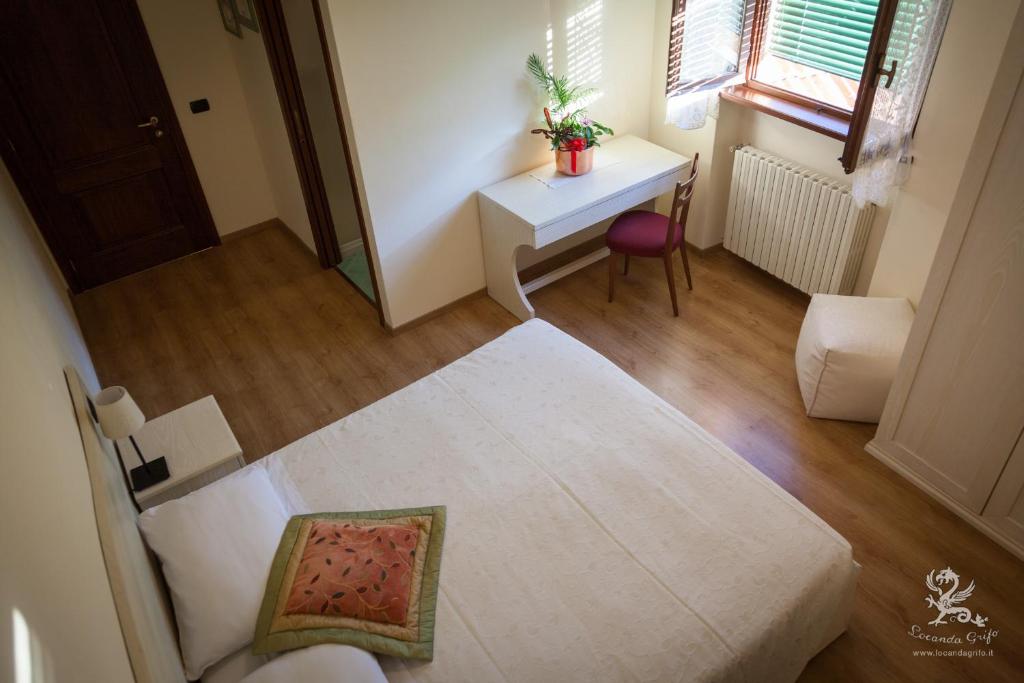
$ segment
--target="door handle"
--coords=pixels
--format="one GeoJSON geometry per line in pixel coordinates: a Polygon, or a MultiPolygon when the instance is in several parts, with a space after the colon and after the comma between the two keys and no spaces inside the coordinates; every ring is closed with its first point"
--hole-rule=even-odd
{"type": "Polygon", "coordinates": [[[154,132],[154,136],[159,138],[163,136],[163,131],[155,126],[159,125],[159,120],[157,116],[151,116],[147,122],[143,123],[137,125],[138,128],[142,128],[151,127],[155,128],[154,132]]]}

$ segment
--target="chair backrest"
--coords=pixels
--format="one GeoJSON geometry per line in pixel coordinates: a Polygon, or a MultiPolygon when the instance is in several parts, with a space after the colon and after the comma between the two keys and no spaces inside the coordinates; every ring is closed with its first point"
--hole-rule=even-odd
{"type": "Polygon", "coordinates": [[[685,180],[677,183],[669,216],[669,223],[666,238],[666,253],[670,253],[673,245],[674,225],[677,224],[681,227],[683,240],[685,243],[686,222],[696,180],[698,175],[699,153],[693,156],[689,177],[685,180]]]}

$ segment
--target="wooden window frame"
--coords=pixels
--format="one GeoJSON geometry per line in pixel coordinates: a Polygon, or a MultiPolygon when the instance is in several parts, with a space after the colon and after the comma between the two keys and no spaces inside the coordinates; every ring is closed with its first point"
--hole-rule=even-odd
{"type": "MultiPolygon", "coordinates": [[[[839,159],[846,173],[852,173],[855,168],[880,76],[887,75],[883,62],[896,11],[897,0],[880,0],[853,110],[846,110],[754,79],[765,46],[767,24],[772,0],[754,0],[753,21],[746,60],[745,83],[721,91],[722,99],[769,114],[845,143],[843,154],[839,159]]],[[[670,30],[666,94],[670,96],[689,90],[693,84],[678,84],[678,77],[684,28],[681,16],[685,9],[685,0],[673,0],[670,30]]],[[[730,75],[708,80],[706,84],[725,82],[735,76],[730,75]]]]}
{"type": "Polygon", "coordinates": [[[886,72],[884,63],[897,8],[898,0],[880,0],[858,92],[851,119],[850,129],[840,161],[846,173],[851,173],[855,170],[875,96],[882,75],[888,78],[885,88],[890,86],[895,69],[895,63],[886,72]]]}
{"type": "Polygon", "coordinates": [[[848,110],[756,80],[755,76],[765,47],[768,22],[772,0],[755,0],[756,4],[753,22],[751,52],[747,64],[745,87],[770,97],[790,102],[819,116],[823,115],[848,122],[852,120],[852,110],[848,110]]]}
{"type": "MultiPolygon", "coordinates": [[[[686,0],[673,0],[670,22],[670,29],[666,86],[666,96],[671,97],[676,95],[701,89],[710,89],[727,83],[739,74],[726,73],[716,77],[687,83],[678,83],[678,75],[681,68],[682,42],[685,29],[683,19],[686,4],[686,0]]],[[[752,46],[748,40],[741,47],[740,63],[745,65],[752,46]]]]}

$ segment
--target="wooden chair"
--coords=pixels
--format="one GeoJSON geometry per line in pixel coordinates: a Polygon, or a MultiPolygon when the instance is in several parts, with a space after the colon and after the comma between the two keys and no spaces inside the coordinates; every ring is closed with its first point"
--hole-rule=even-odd
{"type": "Polygon", "coordinates": [[[628,275],[630,256],[647,257],[659,257],[663,259],[674,315],[679,316],[672,261],[673,252],[678,247],[682,260],[688,287],[692,291],[692,282],[685,244],[686,223],[694,186],[698,173],[699,154],[694,154],[689,177],[677,184],[670,212],[668,216],[649,211],[639,210],[623,213],[614,220],[606,235],[606,244],[611,252],[608,259],[609,271],[608,302],[613,302],[616,254],[625,254],[625,259],[623,275],[628,275]]]}

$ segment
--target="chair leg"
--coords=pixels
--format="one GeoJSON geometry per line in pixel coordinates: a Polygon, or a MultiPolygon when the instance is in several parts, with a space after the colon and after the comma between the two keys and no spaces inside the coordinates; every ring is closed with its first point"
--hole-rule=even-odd
{"type": "Polygon", "coordinates": [[[665,252],[663,259],[671,298],[674,316],[678,317],[679,313],[678,310],[677,295],[674,280],[672,261],[672,249],[665,252]]]}
{"type": "Polygon", "coordinates": [[[624,266],[623,275],[626,276],[629,274],[630,258],[630,254],[624,254],[624,266]]]}
{"type": "Polygon", "coordinates": [[[682,259],[688,288],[691,292],[693,288],[692,283],[690,269],[688,261],[688,257],[685,245],[685,241],[682,241],[680,247],[680,252],[682,259]]]}
{"type": "Polygon", "coordinates": [[[612,251],[609,253],[608,260],[608,273],[609,277],[608,286],[608,301],[610,304],[613,300],[614,294],[614,286],[616,253],[612,251]]]}

